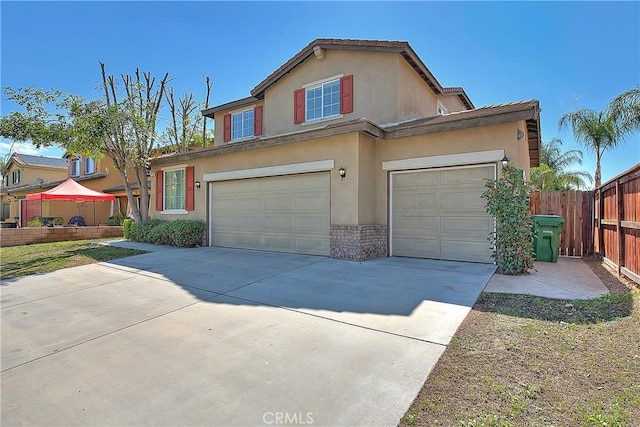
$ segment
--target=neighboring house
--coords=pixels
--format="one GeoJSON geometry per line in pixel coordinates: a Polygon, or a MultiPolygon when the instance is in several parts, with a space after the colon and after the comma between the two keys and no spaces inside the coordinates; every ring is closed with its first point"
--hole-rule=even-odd
{"type": "Polygon", "coordinates": [[[202,219],[208,223],[208,245],[324,255],[347,260],[363,260],[384,255],[486,262],[492,262],[488,236],[495,226],[481,197],[487,179],[497,177],[505,156],[528,177],[530,168],[539,164],[540,137],[539,102],[532,100],[476,108],[462,88],[443,87],[406,42],[322,39],[313,41],[251,90],[251,96],[207,109],[202,114],[215,120],[215,145],[199,151],[163,156],[150,160],[153,184],[151,216],[163,219],[202,219]]]}
{"type": "Polygon", "coordinates": [[[66,222],[72,217],[78,215],[84,217],[88,225],[96,225],[105,221],[116,211],[127,212],[128,204],[121,176],[114,166],[110,158],[105,156],[98,160],[87,157],[67,154],[62,159],[38,156],[33,156],[16,153],[11,157],[3,171],[3,180],[0,192],[2,200],[2,219],[18,222],[22,226],[26,226],[29,219],[41,216],[60,216],[66,222]],[[91,203],[76,203],[53,201],[36,202],[24,200],[27,194],[38,193],[52,188],[62,183],[69,177],[93,190],[114,194],[117,198],[113,207],[107,202],[91,203]]]}
{"type": "Polygon", "coordinates": [[[13,153],[2,170],[2,185],[0,191],[1,207],[1,221],[17,222],[20,217],[20,204],[27,194],[40,192],[53,187],[67,178],[67,161],[64,159],[13,153]]]}
{"type": "MultiPolygon", "coordinates": [[[[116,195],[116,201],[114,207],[114,212],[122,212],[126,214],[131,213],[121,174],[115,167],[111,158],[106,155],[97,160],[91,158],[78,155],[67,155],[69,163],[69,176],[86,187],[98,191],[116,195]]],[[[102,208],[102,212],[96,216],[99,221],[104,221],[111,215],[110,208],[107,213],[106,203],[102,208]]],[[[139,203],[139,189],[137,183],[130,182],[136,202],[139,203]]],[[[88,216],[91,217],[91,211],[88,216]]]]}

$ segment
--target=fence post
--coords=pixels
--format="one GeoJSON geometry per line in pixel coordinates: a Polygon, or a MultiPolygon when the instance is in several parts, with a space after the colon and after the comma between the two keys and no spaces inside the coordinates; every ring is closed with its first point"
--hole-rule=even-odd
{"type": "Polygon", "coordinates": [[[617,221],[616,225],[617,237],[617,256],[618,254],[617,271],[619,277],[621,274],[621,268],[625,258],[623,240],[622,217],[624,213],[623,210],[624,209],[623,204],[622,189],[620,185],[620,180],[618,179],[615,184],[616,210],[617,216],[616,214],[617,221]]]}

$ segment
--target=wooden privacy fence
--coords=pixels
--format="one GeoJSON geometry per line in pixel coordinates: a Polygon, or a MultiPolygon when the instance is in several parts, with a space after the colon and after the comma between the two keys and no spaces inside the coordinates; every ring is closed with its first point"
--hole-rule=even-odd
{"type": "Polygon", "coordinates": [[[594,242],[595,251],[602,255],[603,259],[613,267],[617,269],[618,274],[623,274],[636,282],[640,284],[640,162],[632,168],[605,183],[595,191],[594,198],[595,225],[594,242]]]}
{"type": "Polygon", "coordinates": [[[536,191],[532,193],[530,200],[530,208],[532,215],[557,215],[563,217],[565,221],[560,238],[560,246],[559,255],[580,257],[592,254],[593,248],[593,191],[578,191],[572,190],[570,191],[536,191]]]}

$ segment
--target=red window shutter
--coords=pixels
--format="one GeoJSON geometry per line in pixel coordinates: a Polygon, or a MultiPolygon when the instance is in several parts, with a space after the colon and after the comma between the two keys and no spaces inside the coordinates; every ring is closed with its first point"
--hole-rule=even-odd
{"type": "Polygon", "coordinates": [[[263,119],[263,106],[256,106],[254,109],[254,135],[257,136],[262,135],[263,119]]]}
{"type": "Polygon", "coordinates": [[[163,171],[156,171],[156,211],[160,213],[163,209],[163,171]]]}
{"type": "Polygon", "coordinates": [[[190,166],[186,168],[186,192],[185,209],[188,211],[193,211],[195,206],[194,187],[195,183],[194,176],[194,166],[190,166]]]}
{"type": "Polygon", "coordinates": [[[305,122],[305,89],[299,89],[294,92],[294,123],[297,124],[305,122]]]}
{"type": "Polygon", "coordinates": [[[353,75],[349,75],[341,78],[340,83],[340,97],[341,101],[340,112],[341,114],[345,114],[353,112],[353,75]]]}
{"type": "Polygon", "coordinates": [[[223,142],[227,142],[231,140],[231,114],[226,114],[224,117],[224,129],[223,142]]]}

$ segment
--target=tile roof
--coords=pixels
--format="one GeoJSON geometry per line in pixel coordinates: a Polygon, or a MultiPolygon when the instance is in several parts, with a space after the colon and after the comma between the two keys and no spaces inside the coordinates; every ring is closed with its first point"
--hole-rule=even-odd
{"type": "Polygon", "coordinates": [[[67,168],[67,162],[65,159],[49,157],[29,155],[25,154],[18,153],[14,153],[11,158],[14,159],[19,163],[30,166],[40,166],[56,168],[65,169],[67,168]]]}

